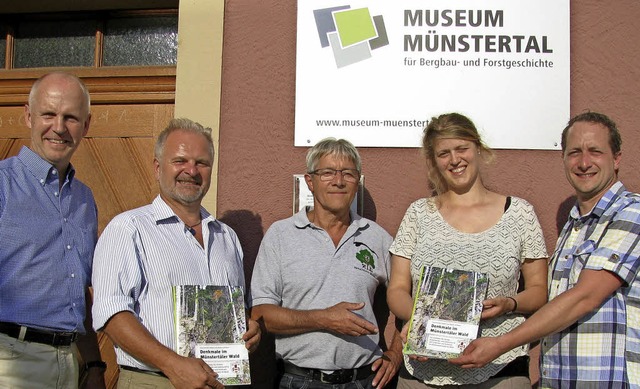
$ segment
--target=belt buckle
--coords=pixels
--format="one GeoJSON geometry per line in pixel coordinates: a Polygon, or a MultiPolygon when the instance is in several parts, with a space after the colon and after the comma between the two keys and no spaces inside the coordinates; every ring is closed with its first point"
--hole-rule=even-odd
{"type": "Polygon", "coordinates": [[[53,332],[52,337],[52,346],[59,346],[61,342],[61,338],[57,332],[53,332]]]}
{"type": "Polygon", "coordinates": [[[334,383],[334,379],[335,379],[333,376],[334,373],[327,374],[327,373],[320,371],[320,374],[319,381],[323,383],[332,384],[334,383]]]}
{"type": "Polygon", "coordinates": [[[324,383],[333,384],[340,384],[354,381],[357,374],[355,369],[345,369],[343,370],[337,370],[332,373],[328,374],[321,371],[320,374],[320,382],[324,383]],[[352,374],[346,374],[350,372],[352,374]]]}
{"type": "Polygon", "coordinates": [[[67,346],[74,342],[77,334],[73,332],[53,332],[52,346],[63,346],[61,345],[67,346]],[[68,342],[70,344],[65,344],[68,342]]]}

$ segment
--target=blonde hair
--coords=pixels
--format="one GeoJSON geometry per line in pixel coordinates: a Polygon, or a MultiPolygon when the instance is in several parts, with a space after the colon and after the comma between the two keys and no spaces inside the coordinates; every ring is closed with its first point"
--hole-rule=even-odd
{"type": "Polygon", "coordinates": [[[448,190],[447,185],[437,168],[434,148],[435,140],[439,138],[452,138],[468,140],[474,143],[478,148],[485,162],[490,163],[494,161],[495,157],[494,151],[484,144],[477,129],[472,121],[464,115],[457,113],[447,113],[436,117],[432,117],[423,133],[422,144],[422,149],[427,161],[428,178],[434,189],[437,194],[442,194],[448,190]]]}

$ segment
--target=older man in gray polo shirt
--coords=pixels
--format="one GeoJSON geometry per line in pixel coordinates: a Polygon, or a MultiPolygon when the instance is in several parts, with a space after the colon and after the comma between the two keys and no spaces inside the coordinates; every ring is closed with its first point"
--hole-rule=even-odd
{"type": "MultiPolygon", "coordinates": [[[[345,388],[382,388],[395,376],[401,361],[401,344],[396,332],[387,351],[380,347],[380,332],[384,332],[386,320],[378,327],[374,311],[374,296],[378,288],[386,286],[389,277],[390,259],[388,250],[392,240],[391,236],[377,224],[350,211],[350,206],[357,192],[361,169],[360,157],[354,146],[348,141],[326,138],[308,151],[306,182],[314,197],[314,207],[304,209],[292,217],[273,224],[265,235],[258,254],[252,280],[252,317],[263,321],[266,329],[276,335],[276,351],[284,366],[280,379],[280,388],[299,388],[310,385],[315,388],[331,387],[336,384],[343,384],[345,388]]],[[[378,304],[387,304],[382,296],[378,304]]]]}

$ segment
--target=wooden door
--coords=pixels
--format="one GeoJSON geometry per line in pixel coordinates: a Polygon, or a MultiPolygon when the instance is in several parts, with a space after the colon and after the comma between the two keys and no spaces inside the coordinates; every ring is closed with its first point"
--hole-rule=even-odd
{"type": "MultiPolygon", "coordinates": [[[[175,68],[162,68],[143,74],[133,69],[114,70],[98,72],[94,69],[75,71],[87,85],[92,98],[92,118],[89,132],[72,158],[72,163],[76,169],[77,177],[92,189],[98,207],[99,225],[99,234],[114,216],[124,211],[150,203],[159,192],[153,171],[153,151],[156,137],[173,116],[175,92],[175,68]]],[[[30,131],[25,123],[23,104],[27,99],[30,86],[38,75],[31,73],[13,72],[0,79],[0,160],[17,154],[22,146],[30,144],[30,131]]],[[[102,332],[98,336],[103,359],[107,362],[108,368],[105,376],[108,388],[114,388],[117,382],[118,371],[113,345],[102,332]]]]}
{"type": "MultiPolygon", "coordinates": [[[[152,166],[155,137],[167,124],[173,114],[173,105],[165,104],[144,104],[140,105],[106,105],[92,107],[92,120],[88,135],[82,142],[72,159],[72,163],[77,171],[77,177],[92,189],[98,208],[100,233],[114,216],[126,210],[149,203],[158,192],[152,166]]],[[[0,108],[0,138],[0,160],[17,154],[22,146],[30,143],[30,133],[24,122],[23,107],[0,108]]]]}

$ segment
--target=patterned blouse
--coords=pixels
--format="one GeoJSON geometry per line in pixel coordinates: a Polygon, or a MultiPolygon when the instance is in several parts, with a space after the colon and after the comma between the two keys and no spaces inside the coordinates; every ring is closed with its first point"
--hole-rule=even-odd
{"type": "MultiPolygon", "coordinates": [[[[434,198],[423,198],[412,203],[406,212],[390,250],[392,254],[410,259],[413,290],[416,290],[422,267],[427,265],[483,272],[489,275],[487,299],[502,296],[514,296],[517,292],[521,266],[525,259],[535,259],[548,258],[541,227],[533,208],[526,200],[511,196],[511,204],[496,224],[483,232],[475,233],[466,233],[458,231],[447,223],[437,209],[434,198]]],[[[517,357],[528,354],[528,346],[521,346],[502,355],[494,361],[479,369],[463,369],[444,360],[432,359],[425,362],[419,362],[405,357],[405,366],[412,375],[428,384],[436,385],[459,384],[474,384],[484,382],[517,357]]],[[[494,337],[508,332],[524,321],[524,317],[518,314],[498,316],[480,323],[480,337],[494,337]]]]}

